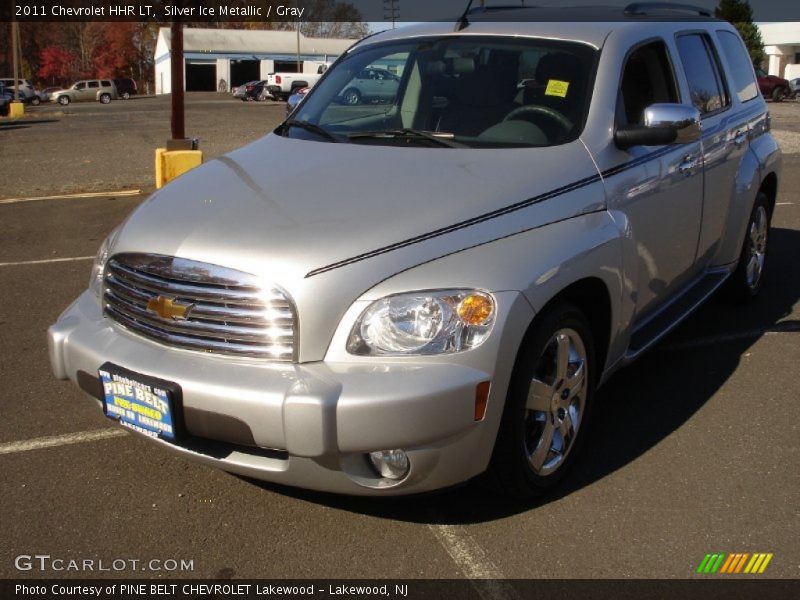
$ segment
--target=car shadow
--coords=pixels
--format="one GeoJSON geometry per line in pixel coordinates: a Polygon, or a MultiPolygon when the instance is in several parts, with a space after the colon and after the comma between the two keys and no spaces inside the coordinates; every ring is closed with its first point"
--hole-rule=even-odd
{"type": "Polygon", "coordinates": [[[762,293],[756,300],[744,305],[730,304],[717,295],[637,362],[615,374],[600,391],[586,446],[591,452],[585,452],[561,488],[533,501],[517,501],[499,497],[475,482],[433,494],[394,498],[342,496],[299,489],[247,479],[253,484],[284,495],[341,510],[401,521],[436,524],[462,524],[492,521],[530,510],[557,500],[594,483],[637,459],[683,425],[711,398],[736,370],[742,357],[761,336],[770,331],[800,332],[800,320],[788,318],[800,296],[800,263],[796,259],[796,249],[800,247],[800,231],[776,228],[771,230],[770,254],[762,293]]]}
{"type": "Polygon", "coordinates": [[[30,128],[31,126],[40,124],[57,123],[61,121],[58,119],[30,119],[26,120],[12,120],[4,122],[0,122],[0,131],[5,131],[30,128]]]}

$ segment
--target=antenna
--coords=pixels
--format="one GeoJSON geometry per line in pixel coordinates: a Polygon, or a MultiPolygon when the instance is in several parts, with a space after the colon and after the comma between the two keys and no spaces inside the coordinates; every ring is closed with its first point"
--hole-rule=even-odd
{"type": "Polygon", "coordinates": [[[456,25],[455,31],[457,32],[462,30],[469,25],[469,21],[467,17],[470,11],[472,4],[474,0],[469,0],[466,8],[456,25]]]}

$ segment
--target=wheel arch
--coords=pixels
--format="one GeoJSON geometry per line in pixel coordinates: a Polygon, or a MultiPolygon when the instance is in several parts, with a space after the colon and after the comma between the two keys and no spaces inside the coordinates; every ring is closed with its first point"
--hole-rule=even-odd
{"type": "MultiPolygon", "coordinates": [[[[526,337],[535,326],[538,316],[545,313],[559,304],[571,304],[578,308],[587,319],[592,333],[597,363],[604,371],[608,357],[612,334],[613,313],[611,296],[608,287],[604,281],[598,277],[590,276],[575,281],[560,291],[547,302],[537,314],[529,325],[526,337]]],[[[603,373],[598,373],[598,382],[603,373]]]]}

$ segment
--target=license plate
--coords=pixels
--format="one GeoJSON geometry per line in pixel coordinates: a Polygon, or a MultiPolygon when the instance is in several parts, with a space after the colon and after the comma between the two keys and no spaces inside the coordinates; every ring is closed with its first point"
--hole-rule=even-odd
{"type": "Polygon", "coordinates": [[[157,438],[172,441],[176,439],[179,417],[176,406],[180,395],[180,388],[175,384],[136,373],[106,362],[98,371],[104,394],[104,411],[106,416],[135,431],[157,438]]]}

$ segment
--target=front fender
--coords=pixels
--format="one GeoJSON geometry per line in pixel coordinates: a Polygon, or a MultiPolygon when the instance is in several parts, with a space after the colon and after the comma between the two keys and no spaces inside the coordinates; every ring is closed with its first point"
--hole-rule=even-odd
{"type": "Polygon", "coordinates": [[[620,238],[622,234],[618,225],[608,212],[603,210],[553,223],[448,255],[403,272],[377,285],[362,296],[361,300],[375,300],[387,295],[420,289],[473,288],[494,292],[513,291],[521,292],[536,313],[559,293],[572,284],[588,278],[600,279],[606,287],[610,298],[612,323],[607,366],[624,354],[628,339],[620,336],[620,332],[628,333],[623,324],[630,320],[630,307],[623,303],[623,280],[620,238]]]}

